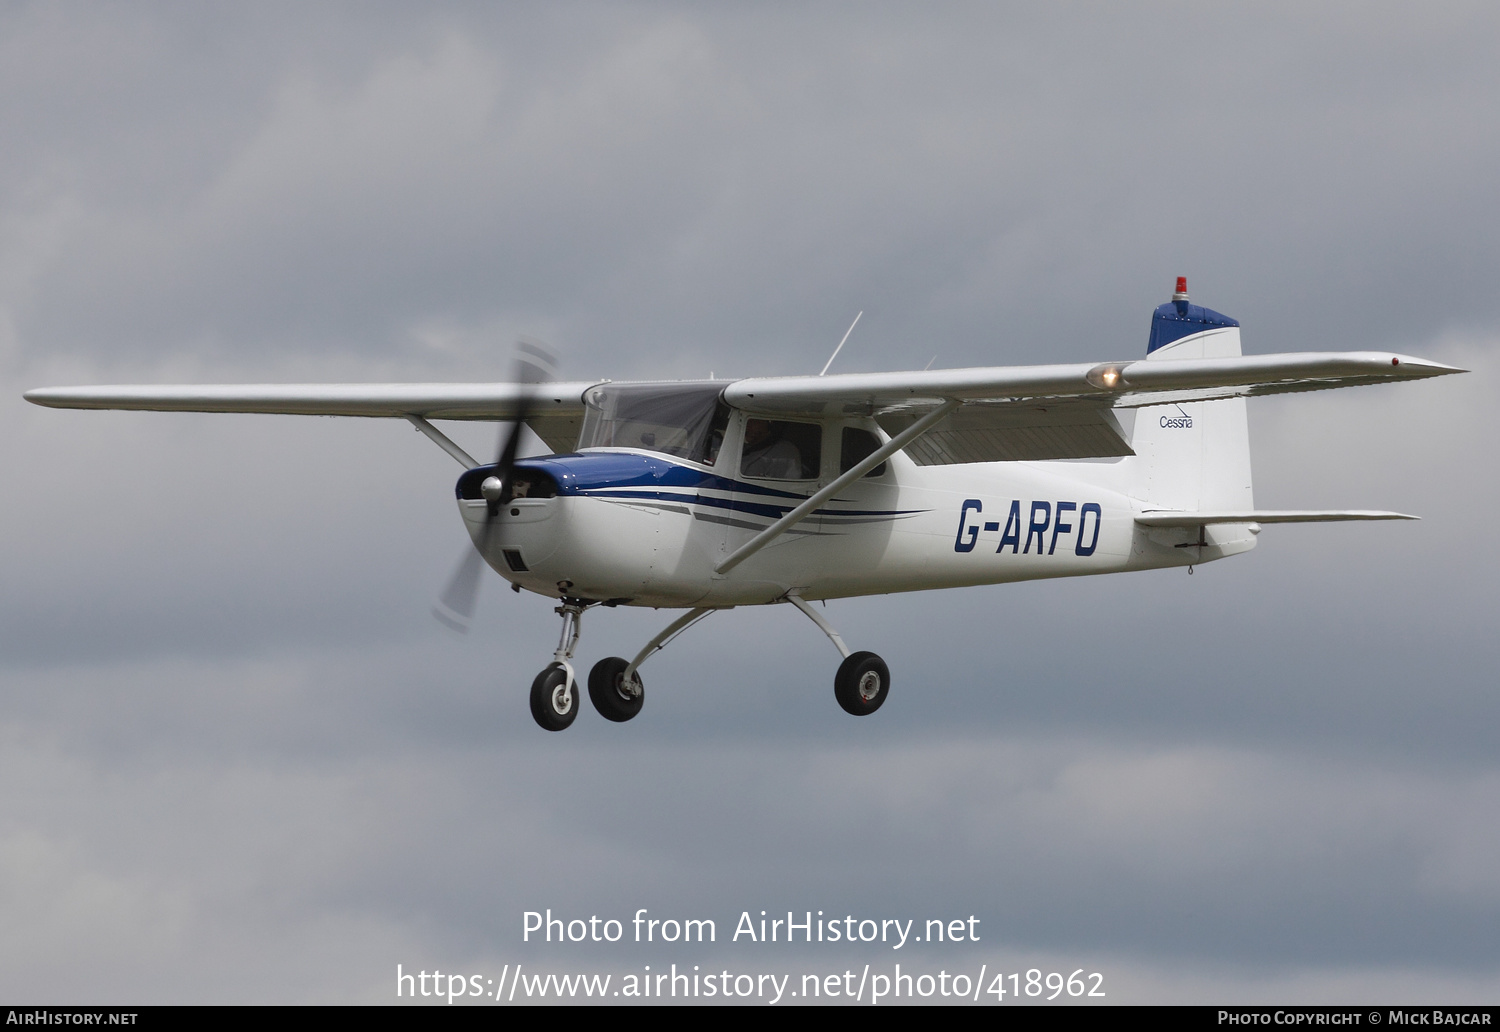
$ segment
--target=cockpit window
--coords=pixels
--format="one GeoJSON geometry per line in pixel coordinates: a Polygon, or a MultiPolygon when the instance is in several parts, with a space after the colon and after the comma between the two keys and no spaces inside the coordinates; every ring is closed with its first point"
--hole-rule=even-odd
{"type": "Polygon", "coordinates": [[[710,465],[714,465],[731,410],[721,400],[723,382],[715,384],[691,383],[618,386],[607,384],[587,392],[585,414],[578,447],[624,447],[650,450],[710,465]]]}
{"type": "Polygon", "coordinates": [[[770,420],[751,416],[746,421],[740,471],[745,478],[795,480],[816,478],[819,474],[822,427],[817,424],[770,420]]]}

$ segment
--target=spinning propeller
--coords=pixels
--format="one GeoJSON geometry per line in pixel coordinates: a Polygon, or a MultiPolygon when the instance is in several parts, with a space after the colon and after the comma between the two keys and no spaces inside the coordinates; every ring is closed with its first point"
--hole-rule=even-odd
{"type": "Polygon", "coordinates": [[[511,480],[524,424],[535,408],[535,390],[530,387],[552,380],[556,370],[556,357],[548,346],[538,340],[522,337],[516,340],[513,381],[523,385],[515,415],[509,422],[501,424],[498,455],[494,464],[494,472],[482,482],[480,490],[487,503],[487,513],[480,539],[464,555],[432,611],[439,621],[461,633],[466,633],[472,621],[482,572],[485,565],[483,553],[487,551],[502,503],[511,494],[511,480]]]}

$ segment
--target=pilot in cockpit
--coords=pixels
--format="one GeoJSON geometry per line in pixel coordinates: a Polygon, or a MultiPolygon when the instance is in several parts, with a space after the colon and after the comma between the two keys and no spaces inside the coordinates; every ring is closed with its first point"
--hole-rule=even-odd
{"type": "Polygon", "coordinates": [[[776,433],[772,421],[753,418],[746,420],[741,466],[741,476],[774,479],[800,479],[802,475],[801,453],[797,446],[776,433]]]}

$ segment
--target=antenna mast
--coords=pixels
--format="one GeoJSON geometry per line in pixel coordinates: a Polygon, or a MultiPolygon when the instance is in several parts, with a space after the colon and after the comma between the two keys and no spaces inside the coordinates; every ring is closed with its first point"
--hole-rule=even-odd
{"type": "Polygon", "coordinates": [[[863,313],[862,309],[856,316],[855,320],[851,324],[848,330],[818,376],[824,376],[828,369],[843,347],[863,313]]]}

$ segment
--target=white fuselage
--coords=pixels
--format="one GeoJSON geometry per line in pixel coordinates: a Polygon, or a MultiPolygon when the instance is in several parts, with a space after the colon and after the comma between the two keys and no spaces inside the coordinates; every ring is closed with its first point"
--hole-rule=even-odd
{"type": "Polygon", "coordinates": [[[881,476],[863,479],[724,576],[713,567],[817,486],[720,479],[710,467],[640,451],[601,448],[540,463],[652,462],[666,476],[599,484],[551,498],[518,498],[502,507],[487,538],[485,501],[460,499],[460,509],[487,561],[508,580],[537,593],[657,607],[724,606],[771,603],[793,592],[808,600],[1198,564],[1249,549],[1256,541],[1250,524],[1207,527],[1202,547],[1197,530],[1148,529],[1133,522],[1149,501],[1132,495],[1131,486],[1141,482],[1136,455],[1108,461],[1065,461],[919,466],[898,452],[881,476]]]}

